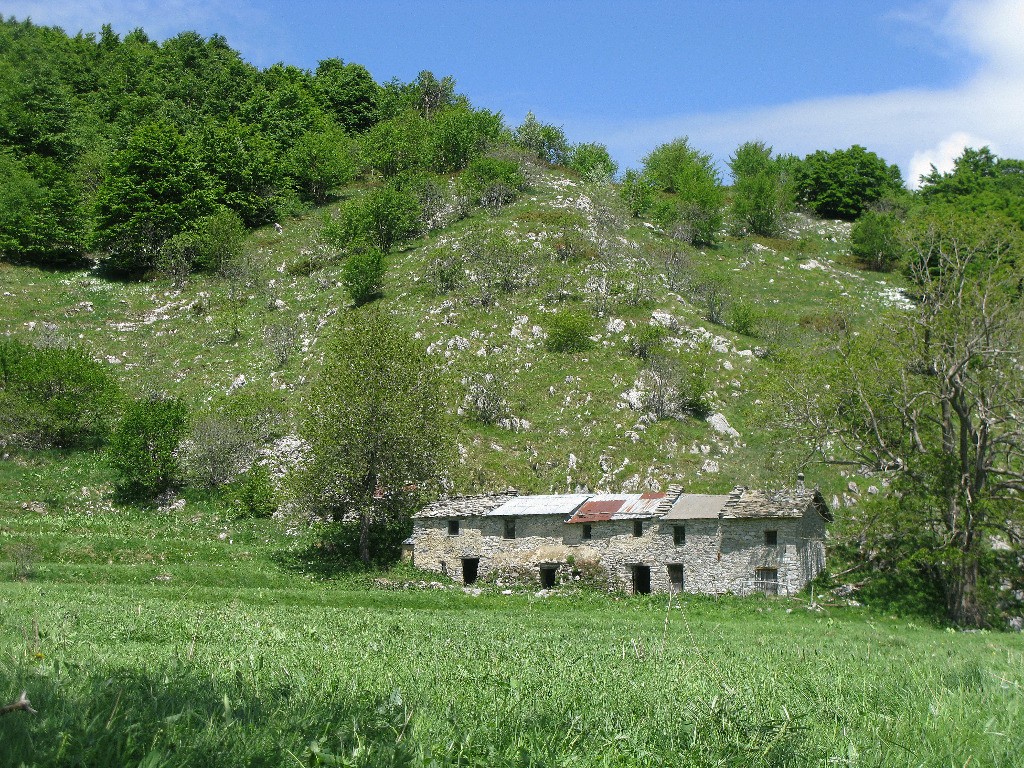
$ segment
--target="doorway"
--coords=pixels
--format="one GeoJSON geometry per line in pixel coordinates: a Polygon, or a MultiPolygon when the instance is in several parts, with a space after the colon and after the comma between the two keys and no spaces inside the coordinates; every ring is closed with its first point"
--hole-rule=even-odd
{"type": "Polygon", "coordinates": [[[651,594],[651,571],[650,566],[640,565],[634,565],[632,569],[633,581],[633,594],[651,594]]]}
{"type": "Polygon", "coordinates": [[[465,585],[471,585],[477,582],[479,566],[479,558],[462,558],[462,565],[463,581],[465,585]]]}
{"type": "Polygon", "coordinates": [[[558,565],[542,565],[540,568],[540,577],[541,587],[544,589],[550,589],[555,587],[556,584],[558,565]]]}
{"type": "Polygon", "coordinates": [[[684,572],[682,564],[669,564],[668,571],[670,586],[670,590],[672,594],[679,594],[683,592],[684,588],[684,572]]]}

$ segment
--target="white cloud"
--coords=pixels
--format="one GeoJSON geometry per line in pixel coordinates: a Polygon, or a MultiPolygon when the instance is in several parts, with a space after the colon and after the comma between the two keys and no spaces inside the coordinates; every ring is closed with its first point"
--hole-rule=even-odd
{"type": "Polygon", "coordinates": [[[911,187],[916,187],[921,176],[929,173],[932,166],[944,173],[953,170],[955,159],[968,147],[978,148],[984,146],[989,146],[994,152],[999,153],[999,147],[994,143],[963,132],[955,132],[933,147],[915,152],[910,161],[908,180],[911,187]]]}
{"type": "Polygon", "coordinates": [[[1024,111],[1024,0],[959,0],[936,25],[936,33],[951,38],[946,43],[968,48],[980,58],[980,66],[960,85],[946,89],[914,89],[801,101],[764,108],[720,113],[701,113],[627,124],[577,126],[579,135],[602,135],[613,154],[627,165],[633,165],[654,146],[682,135],[723,162],[735,147],[747,140],[764,139],[778,151],[803,154],[819,149],[841,148],[859,143],[900,165],[908,181],[916,185],[921,166],[936,160],[937,167],[961,140],[972,146],[987,144],[1004,156],[1024,157],[1024,132],[1021,128],[1024,111]]]}

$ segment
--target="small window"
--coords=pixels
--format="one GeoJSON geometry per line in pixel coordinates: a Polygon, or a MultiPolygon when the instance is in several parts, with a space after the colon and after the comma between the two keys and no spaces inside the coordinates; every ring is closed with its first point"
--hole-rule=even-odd
{"type": "Polygon", "coordinates": [[[460,523],[458,519],[448,520],[448,535],[453,536],[460,534],[460,523]]]}
{"type": "Polygon", "coordinates": [[[592,524],[586,523],[582,525],[582,534],[581,538],[584,540],[592,540],[592,524]]]}
{"type": "Polygon", "coordinates": [[[685,525],[675,525],[673,528],[673,540],[675,546],[680,546],[686,544],[686,534],[685,525]]]}
{"type": "Polygon", "coordinates": [[[516,539],[516,522],[515,518],[506,518],[504,521],[504,526],[503,537],[506,539],[516,539]]]}
{"type": "Polygon", "coordinates": [[[634,520],[633,525],[633,537],[641,537],[643,534],[643,524],[642,520],[634,520]]]}
{"type": "Polygon", "coordinates": [[[777,545],[778,536],[776,530],[765,530],[765,544],[768,546],[773,546],[777,545]]]}

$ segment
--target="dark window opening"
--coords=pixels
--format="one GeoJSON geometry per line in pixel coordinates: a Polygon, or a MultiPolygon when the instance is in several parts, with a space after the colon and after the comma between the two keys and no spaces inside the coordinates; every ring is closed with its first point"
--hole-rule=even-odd
{"type": "Polygon", "coordinates": [[[460,524],[459,520],[448,520],[448,535],[454,536],[459,534],[460,530],[460,524]]]}
{"type": "Polygon", "coordinates": [[[777,595],[779,591],[778,574],[777,569],[761,568],[755,570],[755,590],[763,593],[767,595],[777,595]]]}
{"type": "Polygon", "coordinates": [[[765,533],[765,544],[769,546],[773,546],[777,545],[777,540],[778,538],[776,530],[766,530],[765,533]]]}
{"type": "Polygon", "coordinates": [[[477,581],[479,568],[479,558],[462,558],[463,583],[467,585],[471,585],[477,581]]]}
{"type": "Polygon", "coordinates": [[[686,544],[686,531],[684,525],[675,525],[673,528],[673,540],[675,546],[680,546],[686,544]]]}
{"type": "Polygon", "coordinates": [[[633,525],[633,537],[641,537],[643,534],[643,524],[642,520],[634,520],[633,525]]]}
{"type": "Polygon", "coordinates": [[[678,594],[683,591],[684,583],[684,572],[682,564],[672,564],[668,566],[668,571],[671,593],[678,594]]]}
{"type": "Polygon", "coordinates": [[[650,566],[638,565],[633,565],[633,594],[651,594],[651,571],[650,566]]]}
{"type": "Polygon", "coordinates": [[[582,524],[582,540],[592,540],[592,524],[582,524]]]}
{"type": "Polygon", "coordinates": [[[504,521],[504,526],[503,537],[506,539],[516,539],[516,522],[515,518],[506,518],[504,521]]]}
{"type": "Polygon", "coordinates": [[[547,589],[552,589],[556,584],[558,565],[552,565],[550,566],[540,566],[540,580],[542,588],[547,589]]]}

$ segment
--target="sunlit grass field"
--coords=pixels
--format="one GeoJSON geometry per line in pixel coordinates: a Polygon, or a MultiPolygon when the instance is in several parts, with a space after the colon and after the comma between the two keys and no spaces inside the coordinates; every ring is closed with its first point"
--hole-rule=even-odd
{"type": "Polygon", "coordinates": [[[307,558],[316,535],[289,536],[278,521],[236,519],[197,501],[177,511],[3,512],[0,522],[0,698],[12,702],[25,689],[38,714],[16,712],[0,718],[0,766],[313,766],[708,766],[1013,766],[1024,752],[1024,642],[1020,636],[995,633],[959,633],[858,609],[832,607],[810,610],[804,600],[637,597],[579,591],[541,598],[531,592],[467,594],[458,588],[401,587],[431,577],[408,569],[313,579],[307,558]]]}

